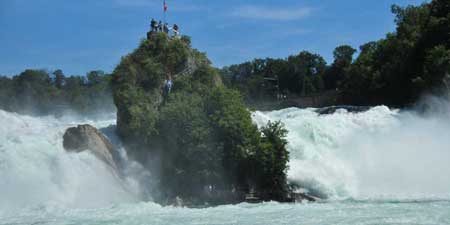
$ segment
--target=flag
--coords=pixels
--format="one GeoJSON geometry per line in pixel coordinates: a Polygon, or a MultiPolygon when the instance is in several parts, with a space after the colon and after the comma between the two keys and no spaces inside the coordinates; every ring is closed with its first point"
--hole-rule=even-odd
{"type": "Polygon", "coordinates": [[[166,1],[167,0],[164,0],[164,12],[167,12],[168,7],[166,1]]]}

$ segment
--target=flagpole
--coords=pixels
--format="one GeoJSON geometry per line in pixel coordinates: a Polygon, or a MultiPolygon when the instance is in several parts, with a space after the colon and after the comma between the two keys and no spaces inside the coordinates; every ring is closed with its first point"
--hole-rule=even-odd
{"type": "Polygon", "coordinates": [[[163,0],[163,10],[164,14],[163,19],[164,17],[163,21],[164,19],[164,25],[165,25],[167,21],[166,20],[166,0],[163,0]]]}

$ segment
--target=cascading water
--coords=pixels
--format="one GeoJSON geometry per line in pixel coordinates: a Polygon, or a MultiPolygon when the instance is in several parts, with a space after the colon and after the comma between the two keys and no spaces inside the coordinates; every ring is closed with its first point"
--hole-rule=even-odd
{"type": "Polygon", "coordinates": [[[450,163],[450,120],[447,114],[433,115],[429,117],[422,117],[410,112],[402,112],[381,106],[361,113],[350,113],[345,110],[341,110],[331,115],[320,115],[313,109],[298,109],[294,108],[268,113],[256,112],[253,116],[255,121],[260,125],[266,124],[269,120],[274,121],[281,120],[288,130],[289,149],[291,158],[288,176],[291,181],[300,184],[314,194],[335,199],[349,198],[364,199],[396,199],[449,198],[450,194],[450,163]]]}
{"type": "MultiPolygon", "coordinates": [[[[272,203],[231,205],[202,209],[163,207],[148,201],[141,186],[150,187],[151,177],[137,165],[126,160],[126,154],[122,152],[124,163],[124,178],[118,179],[106,165],[88,152],[77,154],[67,154],[62,147],[62,136],[66,128],[82,123],[88,123],[100,128],[105,128],[115,123],[115,119],[90,121],[66,118],[58,119],[51,117],[37,118],[0,111],[0,224],[181,224],[341,224],[450,224],[450,163],[450,122],[448,111],[424,117],[380,106],[361,113],[350,113],[344,110],[328,115],[320,115],[313,109],[298,109],[294,108],[270,112],[254,112],[253,119],[259,125],[265,125],[268,120],[282,120],[289,132],[288,137],[291,159],[288,174],[289,180],[296,182],[313,194],[328,197],[327,201],[317,204],[284,204],[272,203]]],[[[111,129],[102,129],[107,132],[113,133],[111,129]]]]}
{"type": "MultiPolygon", "coordinates": [[[[134,202],[138,200],[136,188],[124,183],[111,173],[111,169],[87,151],[80,154],[67,154],[62,146],[62,139],[65,129],[78,124],[66,119],[58,120],[52,117],[36,118],[0,111],[0,159],[0,212],[8,210],[20,209],[26,207],[34,207],[54,205],[63,207],[86,208],[98,207],[127,202],[134,202]],[[123,189],[124,184],[130,186],[123,189]]],[[[114,120],[95,122],[97,127],[105,127],[115,123],[114,120]]]]}

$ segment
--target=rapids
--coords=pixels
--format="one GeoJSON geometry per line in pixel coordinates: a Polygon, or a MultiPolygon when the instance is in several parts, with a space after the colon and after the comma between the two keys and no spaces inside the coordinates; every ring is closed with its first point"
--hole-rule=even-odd
{"type": "Polygon", "coordinates": [[[440,199],[448,199],[450,195],[450,163],[450,123],[449,114],[443,113],[426,116],[420,116],[412,112],[392,110],[384,106],[379,106],[362,113],[352,113],[342,110],[330,115],[318,115],[313,108],[301,110],[294,108],[265,113],[259,112],[254,113],[254,119],[260,126],[270,121],[282,120],[289,132],[288,136],[290,156],[290,169],[287,176],[290,180],[301,184],[313,194],[334,199],[344,199],[348,198],[363,199],[421,199],[425,198],[440,199]]]}
{"type": "MultiPolygon", "coordinates": [[[[362,113],[352,113],[342,110],[330,115],[320,115],[313,109],[303,109],[291,108],[278,111],[252,113],[256,124],[263,125],[269,121],[281,120],[289,132],[288,137],[291,160],[289,166],[288,177],[290,181],[298,183],[312,194],[328,198],[322,202],[309,204],[283,204],[273,203],[229,205],[202,209],[163,207],[151,202],[142,186],[148,187],[151,182],[151,174],[143,173],[137,164],[128,160],[122,151],[126,180],[117,179],[103,163],[87,152],[80,154],[67,154],[62,147],[62,136],[66,128],[86,122],[113,134],[108,127],[116,123],[113,118],[93,121],[77,118],[31,117],[0,111],[0,224],[302,224],[450,224],[450,126],[447,104],[442,111],[421,117],[413,112],[394,110],[380,105],[362,113]]],[[[114,139],[114,134],[107,137],[114,139]]]]}
{"type": "Polygon", "coordinates": [[[138,202],[139,190],[132,185],[132,181],[124,188],[123,181],[119,181],[104,164],[95,157],[87,152],[79,154],[67,154],[62,145],[62,136],[67,128],[82,123],[90,123],[100,128],[114,124],[116,120],[90,121],[77,121],[71,118],[56,119],[52,117],[45,117],[37,118],[0,111],[0,160],[0,212],[11,211],[28,207],[61,206],[79,208],[94,208],[113,204],[138,202]]]}

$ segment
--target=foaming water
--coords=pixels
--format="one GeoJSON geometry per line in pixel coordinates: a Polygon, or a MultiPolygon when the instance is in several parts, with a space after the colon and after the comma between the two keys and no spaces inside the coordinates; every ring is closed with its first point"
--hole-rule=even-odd
{"type": "Polygon", "coordinates": [[[374,224],[380,225],[403,224],[450,224],[450,203],[446,201],[412,202],[368,202],[339,201],[323,204],[285,204],[271,203],[229,205],[212,208],[196,209],[165,207],[150,203],[124,204],[112,207],[93,209],[77,209],[71,210],[51,208],[29,211],[22,211],[17,215],[2,217],[2,222],[6,224],[35,224],[56,225],[83,224],[98,225],[105,224],[134,225],[149,224],[192,225],[205,224],[238,225],[297,224],[308,225],[351,224],[365,225],[374,224]]]}
{"type": "Polygon", "coordinates": [[[290,180],[299,183],[314,194],[335,199],[351,198],[364,199],[448,199],[450,195],[450,133],[450,122],[448,114],[435,114],[423,117],[410,112],[402,112],[379,106],[362,113],[352,113],[342,110],[330,115],[318,115],[314,109],[299,109],[293,108],[268,113],[258,112],[254,113],[253,118],[259,125],[263,125],[268,121],[281,120],[289,131],[288,138],[291,156],[290,167],[288,174],[290,180]]]}
{"type": "Polygon", "coordinates": [[[116,123],[114,119],[95,120],[91,121],[70,117],[56,119],[52,117],[36,118],[0,111],[0,194],[0,224],[44,224],[53,225],[76,224],[181,224],[250,224],[393,224],[450,224],[450,183],[449,179],[450,123],[448,112],[444,107],[425,117],[380,106],[361,113],[350,113],[344,110],[331,115],[318,115],[314,109],[287,109],[279,111],[254,113],[253,118],[257,124],[264,125],[269,120],[281,120],[289,131],[288,138],[291,157],[289,173],[289,180],[297,182],[315,194],[324,196],[330,199],[316,204],[284,204],[272,203],[228,205],[202,209],[163,207],[149,201],[141,186],[151,187],[151,176],[135,163],[126,161],[126,153],[121,149],[122,157],[125,161],[123,168],[123,178],[119,178],[112,173],[109,167],[87,152],[79,154],[67,154],[62,147],[62,135],[67,128],[82,123],[89,123],[107,133],[114,133],[110,126],[116,123]]]}
{"type": "MultiPolygon", "coordinates": [[[[123,188],[128,185],[112,174],[111,169],[91,154],[84,152],[80,154],[67,154],[62,146],[62,137],[66,129],[71,126],[92,121],[71,121],[70,118],[56,119],[52,117],[36,118],[0,111],[0,160],[0,213],[18,209],[48,206],[76,208],[95,208],[120,203],[137,202],[137,192],[131,187],[123,188]]],[[[100,128],[115,124],[115,120],[103,120],[92,124],[100,128]]]]}

